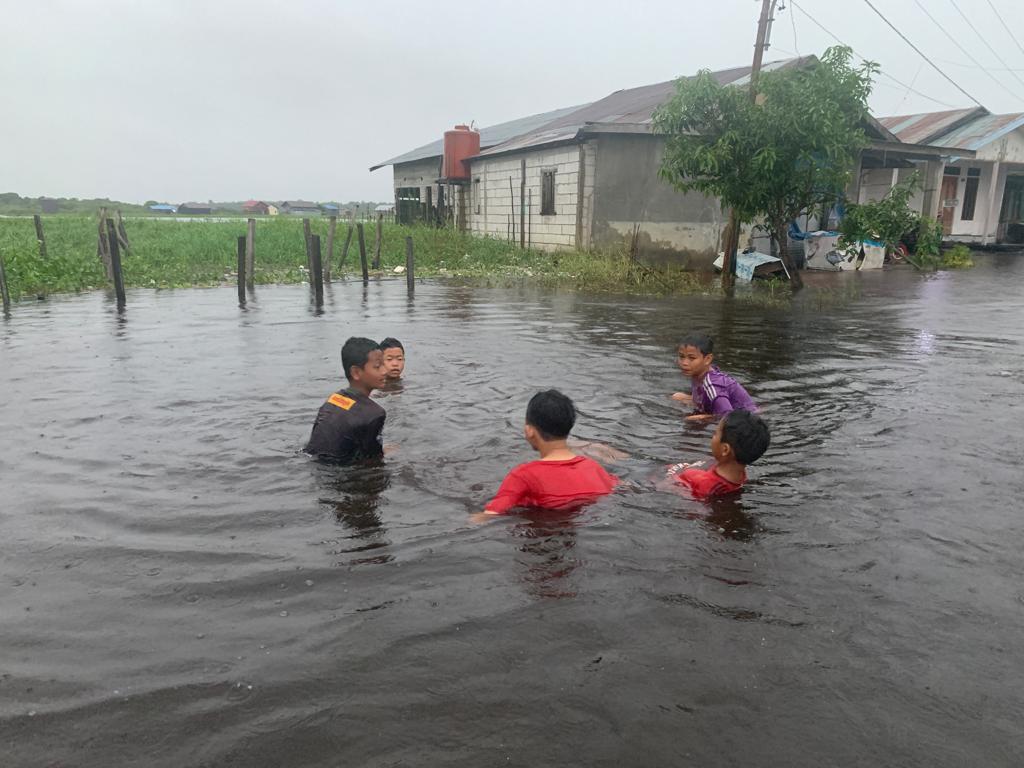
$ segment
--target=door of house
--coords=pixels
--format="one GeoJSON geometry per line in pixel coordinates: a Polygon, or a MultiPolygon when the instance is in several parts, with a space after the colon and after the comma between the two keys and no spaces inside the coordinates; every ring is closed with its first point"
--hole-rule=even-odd
{"type": "Polygon", "coordinates": [[[940,193],[940,214],[943,235],[950,235],[952,230],[953,217],[958,203],[957,197],[959,176],[947,175],[943,177],[940,193]]]}

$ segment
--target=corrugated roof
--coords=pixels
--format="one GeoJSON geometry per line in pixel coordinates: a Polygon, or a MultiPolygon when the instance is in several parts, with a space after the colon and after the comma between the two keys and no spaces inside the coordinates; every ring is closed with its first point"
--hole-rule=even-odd
{"type": "Polygon", "coordinates": [[[879,122],[889,129],[902,141],[908,143],[926,143],[948,132],[957,125],[978,115],[988,114],[986,109],[979,107],[879,118],[879,122]]]}
{"type": "MultiPolygon", "coordinates": [[[[481,152],[478,156],[483,157],[549,144],[572,140],[589,124],[620,124],[645,125],[651,123],[654,111],[674,94],[676,79],[660,83],[617,91],[604,98],[576,110],[522,135],[481,152]]],[[[748,82],[751,66],[747,66],[712,72],[717,82],[723,85],[729,84],[742,85],[748,82]]],[[[791,59],[763,64],[764,72],[802,64],[815,60],[813,56],[791,59]]]]}
{"type": "MultiPolygon", "coordinates": [[[[516,136],[533,130],[574,111],[586,106],[585,104],[540,113],[480,129],[481,141],[481,148],[487,148],[506,141],[516,136]]],[[[442,156],[443,151],[443,140],[439,139],[373,166],[370,171],[387,166],[442,156]]]]}
{"type": "Polygon", "coordinates": [[[1024,125],[1024,113],[1014,113],[1002,115],[982,115],[959,127],[936,138],[932,143],[964,149],[977,150],[1004,135],[1024,125]]]}

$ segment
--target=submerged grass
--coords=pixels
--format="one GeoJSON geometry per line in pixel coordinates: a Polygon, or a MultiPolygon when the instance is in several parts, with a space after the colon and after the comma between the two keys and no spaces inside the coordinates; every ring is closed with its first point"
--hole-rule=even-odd
{"type": "MultiPolygon", "coordinates": [[[[394,269],[405,265],[405,236],[413,237],[417,277],[456,277],[492,285],[528,283],[602,292],[659,294],[700,293],[713,290],[713,277],[672,267],[654,269],[631,260],[626,252],[547,252],[520,248],[506,241],[476,237],[448,229],[384,224],[380,274],[394,274],[394,269]]],[[[246,234],[245,219],[226,221],[127,218],[125,224],[132,250],[122,254],[124,280],[128,287],[169,288],[218,285],[234,280],[237,237],[246,234]]],[[[13,298],[88,290],[105,286],[103,268],[96,251],[97,227],[96,218],[60,215],[43,218],[48,257],[41,258],[31,218],[0,218],[0,255],[4,260],[13,298]]],[[[257,220],[255,244],[256,260],[255,280],[258,284],[307,282],[308,276],[301,219],[279,217],[257,220]]],[[[339,259],[347,236],[347,223],[338,222],[332,268],[335,278],[360,274],[358,243],[354,232],[345,263],[339,259]]],[[[313,232],[319,234],[326,259],[328,220],[319,218],[311,220],[313,232]]],[[[369,261],[374,256],[375,225],[365,224],[365,238],[369,261]]]]}

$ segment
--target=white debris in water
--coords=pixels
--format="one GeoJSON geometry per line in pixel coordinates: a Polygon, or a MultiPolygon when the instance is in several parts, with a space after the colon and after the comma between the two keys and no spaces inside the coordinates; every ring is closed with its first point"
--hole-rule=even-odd
{"type": "Polygon", "coordinates": [[[282,610],[279,615],[282,617],[287,617],[289,614],[287,610],[282,610]]]}
{"type": "Polygon", "coordinates": [[[304,582],[307,587],[311,587],[314,585],[314,581],[308,579],[304,582]]]}
{"type": "Polygon", "coordinates": [[[405,272],[405,267],[403,266],[396,266],[393,271],[397,274],[401,274],[405,272]]]}

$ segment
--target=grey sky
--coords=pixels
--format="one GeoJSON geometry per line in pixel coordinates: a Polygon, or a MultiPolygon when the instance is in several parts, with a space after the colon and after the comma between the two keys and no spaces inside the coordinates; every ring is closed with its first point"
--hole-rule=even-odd
{"type": "MultiPolygon", "coordinates": [[[[446,127],[471,120],[487,125],[602,97],[613,90],[661,81],[704,68],[737,66],[750,62],[760,3],[755,0],[694,0],[613,2],[559,0],[446,4],[400,1],[351,3],[320,0],[151,0],[0,0],[0,84],[4,108],[0,128],[0,190],[35,196],[107,196],[123,200],[390,199],[390,168],[368,173],[368,166],[439,137],[446,127]]],[[[1024,111],[1024,53],[993,13],[989,0],[955,0],[1008,66],[1022,71],[1009,73],[958,14],[953,0],[922,0],[931,13],[992,76],[979,69],[927,18],[914,0],[873,0],[876,6],[959,84],[994,112],[1024,111]]],[[[797,5],[898,80],[937,100],[957,107],[971,104],[878,20],[863,0],[798,0],[797,5]]],[[[835,42],[789,4],[777,17],[767,60],[819,52],[835,42]]],[[[882,77],[871,101],[876,116],[946,109],[882,77]]],[[[1023,14],[1019,0],[990,0],[1006,23],[1020,31],[1023,14]]]]}

